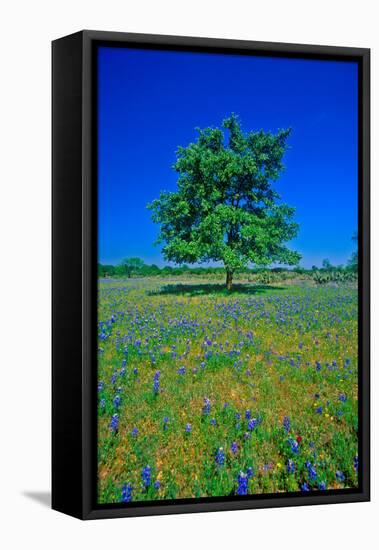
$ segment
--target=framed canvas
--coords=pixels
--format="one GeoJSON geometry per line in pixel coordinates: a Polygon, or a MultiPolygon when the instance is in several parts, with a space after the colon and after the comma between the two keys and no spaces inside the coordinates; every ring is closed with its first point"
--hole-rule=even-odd
{"type": "Polygon", "coordinates": [[[370,458],[369,453],[369,214],[370,134],[369,49],[85,31],[53,41],[53,281],[52,508],[82,519],[369,501],[370,458]]]}

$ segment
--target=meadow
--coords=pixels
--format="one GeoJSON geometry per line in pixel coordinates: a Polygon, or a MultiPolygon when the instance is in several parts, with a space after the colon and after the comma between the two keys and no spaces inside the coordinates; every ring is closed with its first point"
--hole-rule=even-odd
{"type": "Polygon", "coordinates": [[[222,284],[201,280],[145,278],[99,280],[98,317],[98,502],[105,503],[289,492],[308,492],[357,487],[358,481],[358,400],[357,328],[358,309],[356,284],[348,283],[318,286],[313,281],[293,281],[270,284],[237,283],[231,293],[222,284]]]}

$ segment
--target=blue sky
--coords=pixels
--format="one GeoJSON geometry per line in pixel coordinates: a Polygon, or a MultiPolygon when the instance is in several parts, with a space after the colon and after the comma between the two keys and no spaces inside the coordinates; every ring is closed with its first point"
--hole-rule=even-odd
{"type": "Polygon", "coordinates": [[[146,204],[159,196],[161,190],[175,191],[177,175],[172,169],[177,147],[187,145],[196,139],[195,127],[219,126],[224,118],[233,112],[239,114],[244,131],[264,129],[276,132],[280,128],[292,127],[288,150],[284,158],[286,170],[274,185],[286,203],[297,208],[295,217],[300,226],[299,234],[289,245],[303,255],[301,266],[310,267],[327,257],[334,264],[345,263],[355,246],[351,238],[357,227],[358,151],[357,137],[358,117],[357,107],[358,73],[357,63],[245,56],[101,47],[98,56],[98,178],[99,262],[116,263],[124,257],[139,256],[148,263],[165,264],[159,248],[154,245],[159,229],[151,220],[151,212],[146,209],[146,204]]]}

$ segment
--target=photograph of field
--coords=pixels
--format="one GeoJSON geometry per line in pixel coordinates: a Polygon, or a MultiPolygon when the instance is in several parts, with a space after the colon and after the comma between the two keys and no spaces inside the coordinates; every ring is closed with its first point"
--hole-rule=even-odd
{"type": "Polygon", "coordinates": [[[98,225],[98,502],[102,504],[181,499],[340,490],[358,487],[358,344],[357,161],[357,64],[342,62],[100,47],[98,57],[98,225]]]}

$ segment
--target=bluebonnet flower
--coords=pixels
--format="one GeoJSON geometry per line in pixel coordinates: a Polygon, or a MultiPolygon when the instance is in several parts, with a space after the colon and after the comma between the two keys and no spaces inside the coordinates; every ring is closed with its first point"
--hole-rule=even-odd
{"type": "Polygon", "coordinates": [[[154,374],[153,392],[156,394],[158,394],[160,385],[160,375],[161,375],[160,371],[156,371],[155,376],[154,374]]]}
{"type": "Polygon", "coordinates": [[[231,446],[231,451],[234,455],[235,454],[238,452],[238,447],[237,442],[233,442],[231,446]]]}
{"type": "Polygon", "coordinates": [[[315,467],[308,461],[307,460],[306,465],[308,472],[309,480],[311,481],[316,479],[317,477],[317,473],[315,467]]]}
{"type": "Polygon", "coordinates": [[[291,459],[290,458],[287,462],[286,467],[288,473],[294,473],[296,469],[296,466],[293,460],[291,459]]]}
{"type": "Polygon", "coordinates": [[[102,398],[100,401],[100,408],[103,409],[104,409],[106,405],[106,401],[105,398],[102,398]]]}
{"type": "Polygon", "coordinates": [[[337,472],[336,470],[336,479],[341,482],[345,481],[345,476],[343,472],[338,470],[337,472]]]}
{"type": "Polygon", "coordinates": [[[117,372],[113,373],[113,374],[111,378],[111,383],[114,384],[116,383],[117,379],[117,372]]]}
{"type": "Polygon", "coordinates": [[[209,398],[205,397],[207,398],[204,398],[203,413],[204,415],[208,415],[210,412],[211,404],[209,398]]]}
{"type": "Polygon", "coordinates": [[[134,427],[131,433],[133,437],[136,437],[137,436],[139,431],[138,428],[134,427]]]}
{"type": "Polygon", "coordinates": [[[220,466],[225,464],[225,454],[222,447],[221,447],[217,450],[215,458],[216,464],[220,466]]]}
{"type": "Polygon", "coordinates": [[[358,471],[359,463],[359,458],[357,454],[354,458],[354,467],[355,471],[358,471]]]}
{"type": "Polygon", "coordinates": [[[189,423],[187,423],[185,428],[185,432],[188,433],[190,433],[192,428],[191,424],[189,423]]]}
{"type": "Polygon", "coordinates": [[[178,374],[180,375],[184,375],[186,371],[185,366],[181,366],[177,371],[178,374]]]}
{"type": "Polygon", "coordinates": [[[231,405],[227,402],[225,402],[223,406],[224,409],[226,409],[231,405]]]}
{"type": "Polygon", "coordinates": [[[116,432],[118,431],[119,421],[119,415],[117,414],[113,414],[109,425],[110,430],[115,433],[116,432]]]}
{"type": "Polygon", "coordinates": [[[340,393],[338,397],[338,400],[342,402],[346,402],[347,400],[347,396],[345,394],[341,393],[340,393]]]}
{"type": "Polygon", "coordinates": [[[98,384],[98,392],[101,392],[104,388],[104,383],[103,381],[99,381],[98,384]]]}
{"type": "Polygon", "coordinates": [[[320,406],[321,407],[316,408],[315,412],[317,413],[315,414],[322,414],[323,410],[324,409],[320,406]]]}
{"type": "Polygon", "coordinates": [[[246,474],[242,471],[241,471],[238,476],[237,481],[238,481],[237,494],[240,495],[247,495],[248,491],[248,478],[246,474]]]}
{"type": "Polygon", "coordinates": [[[130,502],[132,499],[132,487],[131,483],[127,483],[122,486],[122,490],[121,501],[124,502],[130,502]]]}
{"type": "Polygon", "coordinates": [[[321,365],[319,361],[317,361],[316,364],[316,370],[319,371],[321,370],[321,365]]]}
{"type": "Polygon", "coordinates": [[[126,368],[124,367],[122,367],[120,371],[120,376],[124,377],[126,373],[126,368]]]}
{"type": "Polygon", "coordinates": [[[213,417],[210,421],[210,424],[213,426],[215,426],[217,423],[216,419],[214,418],[213,417]]]}
{"type": "Polygon", "coordinates": [[[310,491],[310,487],[309,487],[308,483],[304,482],[300,487],[300,488],[302,492],[306,492],[310,491]]]}
{"type": "Polygon", "coordinates": [[[285,430],[287,433],[289,432],[291,428],[290,423],[290,418],[287,416],[285,416],[283,420],[283,426],[285,430]]]}
{"type": "Polygon", "coordinates": [[[294,454],[298,454],[299,452],[299,446],[298,442],[291,438],[288,439],[288,444],[290,445],[291,449],[294,454]]]}
{"type": "Polygon", "coordinates": [[[168,429],[169,419],[169,417],[165,416],[163,419],[163,429],[166,430],[168,429]]]}
{"type": "Polygon", "coordinates": [[[252,431],[255,429],[258,423],[258,420],[256,418],[252,418],[254,419],[249,420],[248,425],[248,429],[252,431]]]}
{"type": "Polygon", "coordinates": [[[120,395],[117,394],[113,400],[113,403],[114,407],[118,408],[119,407],[121,403],[121,399],[120,395]]]}
{"type": "Polygon", "coordinates": [[[250,420],[251,416],[251,412],[250,410],[246,410],[245,412],[245,416],[246,420],[250,420]]]}
{"type": "Polygon", "coordinates": [[[138,375],[138,368],[134,368],[133,371],[134,375],[138,375]]]}
{"type": "Polygon", "coordinates": [[[200,366],[203,370],[204,369],[206,365],[205,362],[201,362],[200,366]]]}
{"type": "Polygon", "coordinates": [[[159,480],[157,479],[154,483],[154,487],[157,491],[160,488],[161,484],[159,480]]]}
{"type": "Polygon", "coordinates": [[[251,433],[249,432],[245,432],[244,435],[244,439],[247,440],[251,438],[251,433]]]}
{"type": "Polygon", "coordinates": [[[236,414],[235,412],[235,416],[236,420],[240,420],[241,416],[241,414],[237,412],[236,414]]]}
{"type": "Polygon", "coordinates": [[[251,479],[254,475],[254,471],[252,467],[251,466],[247,468],[246,474],[248,479],[251,479]]]}
{"type": "Polygon", "coordinates": [[[318,484],[318,489],[321,490],[326,490],[327,488],[326,483],[324,481],[320,481],[318,484]]]}
{"type": "Polygon", "coordinates": [[[151,480],[151,469],[149,465],[147,465],[142,469],[142,473],[141,474],[143,486],[146,488],[149,486],[150,486],[151,480]]]}

